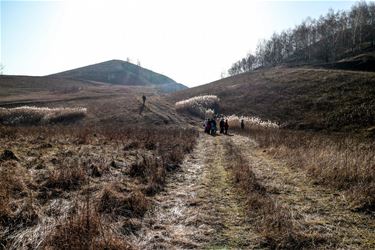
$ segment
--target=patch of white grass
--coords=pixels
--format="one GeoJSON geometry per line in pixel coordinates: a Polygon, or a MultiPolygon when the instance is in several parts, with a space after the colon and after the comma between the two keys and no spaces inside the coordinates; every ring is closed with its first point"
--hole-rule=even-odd
{"type": "Polygon", "coordinates": [[[198,96],[194,97],[181,101],[175,103],[176,110],[179,111],[186,111],[194,115],[204,118],[206,115],[206,111],[210,109],[213,111],[213,110],[217,109],[220,100],[219,99],[216,95],[204,95],[202,96],[198,96]]]}
{"type": "Polygon", "coordinates": [[[65,122],[70,122],[75,121],[81,119],[86,116],[87,110],[86,108],[53,108],[41,107],[25,106],[20,107],[12,108],[0,108],[0,123],[5,124],[11,125],[24,124],[43,124],[65,122]]]}
{"type": "Polygon", "coordinates": [[[234,115],[230,115],[232,116],[228,116],[224,117],[224,119],[228,119],[228,123],[230,127],[240,127],[241,125],[241,120],[244,120],[245,128],[263,127],[268,128],[279,128],[279,126],[278,124],[271,121],[264,121],[257,117],[240,116],[234,115]]]}
{"type": "Polygon", "coordinates": [[[213,110],[211,109],[207,109],[205,112],[205,118],[208,119],[213,119],[215,114],[213,110]]]}

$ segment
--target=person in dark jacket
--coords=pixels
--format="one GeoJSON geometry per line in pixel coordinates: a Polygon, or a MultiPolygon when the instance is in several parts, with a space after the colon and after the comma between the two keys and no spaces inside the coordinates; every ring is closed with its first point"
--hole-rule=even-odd
{"type": "Polygon", "coordinates": [[[143,104],[144,106],[146,101],[146,96],[144,95],[142,96],[143,104]]]}
{"type": "Polygon", "coordinates": [[[223,133],[228,134],[229,124],[228,125],[228,120],[225,120],[225,122],[224,126],[225,132],[223,133]]]}
{"type": "Polygon", "coordinates": [[[223,134],[224,132],[224,128],[225,124],[224,119],[223,117],[220,121],[219,125],[220,127],[220,133],[223,134]]]}
{"type": "Polygon", "coordinates": [[[245,127],[244,120],[242,118],[241,123],[241,129],[243,130],[245,127]]]}
{"type": "Polygon", "coordinates": [[[209,118],[207,121],[205,132],[206,130],[206,133],[210,134],[211,126],[211,121],[209,118]]]}
{"type": "Polygon", "coordinates": [[[216,134],[217,126],[215,119],[212,119],[211,122],[211,135],[215,135],[216,134]]]}

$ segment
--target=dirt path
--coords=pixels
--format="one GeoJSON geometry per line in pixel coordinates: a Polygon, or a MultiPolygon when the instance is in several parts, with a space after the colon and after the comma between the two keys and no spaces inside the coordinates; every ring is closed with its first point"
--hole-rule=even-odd
{"type": "Polygon", "coordinates": [[[244,211],[243,199],[236,188],[234,188],[230,174],[225,168],[225,154],[222,142],[230,137],[222,136],[212,137],[208,135],[202,134],[199,139],[197,147],[192,154],[185,159],[180,171],[171,175],[164,190],[155,197],[155,207],[145,217],[141,231],[134,238],[134,242],[140,249],[164,249],[215,248],[254,248],[251,244],[256,236],[246,218],[244,211]]]}
{"type": "Polygon", "coordinates": [[[246,208],[244,196],[239,189],[234,186],[231,170],[226,169],[227,162],[225,143],[230,143],[236,146],[252,168],[259,182],[263,185],[274,200],[290,211],[297,223],[302,225],[305,234],[319,235],[327,240],[313,248],[330,249],[334,248],[351,249],[371,249],[375,245],[374,241],[375,223],[373,217],[349,211],[341,194],[312,184],[308,177],[304,175],[304,171],[292,169],[271,159],[257,147],[255,142],[247,137],[237,135],[233,136],[221,136],[213,137],[202,134],[193,153],[186,158],[178,172],[171,174],[168,178],[165,190],[154,197],[155,201],[155,208],[147,213],[144,219],[142,228],[133,238],[133,243],[142,249],[259,249],[260,237],[255,229],[254,219],[245,214],[246,208]]]}

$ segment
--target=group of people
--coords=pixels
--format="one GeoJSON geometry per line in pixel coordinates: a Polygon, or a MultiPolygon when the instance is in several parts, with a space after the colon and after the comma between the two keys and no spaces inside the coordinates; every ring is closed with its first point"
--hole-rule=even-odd
{"type": "MultiPolygon", "coordinates": [[[[207,133],[211,135],[215,135],[217,131],[217,124],[215,118],[211,119],[206,119],[204,125],[205,133],[207,133]]],[[[220,133],[223,134],[228,134],[229,125],[227,120],[224,121],[224,117],[223,119],[222,117],[219,123],[220,133]]]]}

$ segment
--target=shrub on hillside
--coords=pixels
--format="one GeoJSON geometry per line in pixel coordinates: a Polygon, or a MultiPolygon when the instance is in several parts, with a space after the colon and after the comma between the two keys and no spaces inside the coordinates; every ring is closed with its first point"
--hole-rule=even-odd
{"type": "Polygon", "coordinates": [[[214,95],[206,95],[202,96],[198,96],[187,99],[182,101],[176,102],[175,106],[177,111],[187,112],[193,115],[203,118],[205,118],[206,110],[211,109],[217,112],[218,110],[219,105],[219,101],[220,101],[218,97],[214,95]]]}
{"type": "Polygon", "coordinates": [[[26,124],[32,125],[39,124],[44,124],[66,122],[73,122],[82,118],[86,116],[87,110],[86,108],[55,108],[39,107],[21,106],[23,107],[9,108],[0,108],[0,123],[9,125],[26,124]]]}

